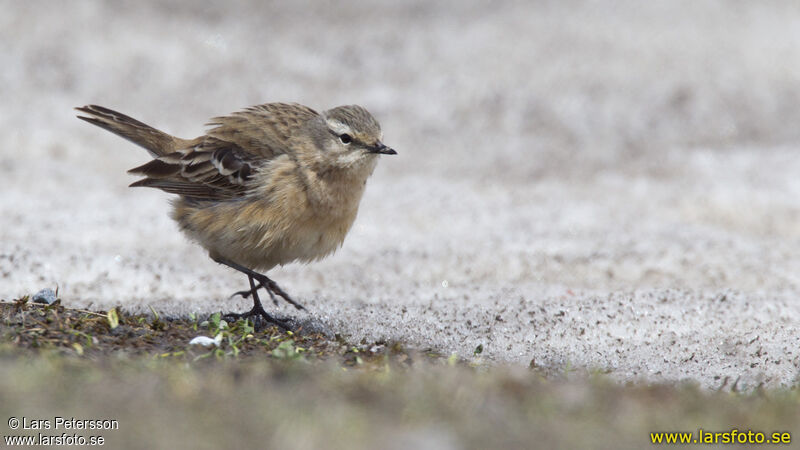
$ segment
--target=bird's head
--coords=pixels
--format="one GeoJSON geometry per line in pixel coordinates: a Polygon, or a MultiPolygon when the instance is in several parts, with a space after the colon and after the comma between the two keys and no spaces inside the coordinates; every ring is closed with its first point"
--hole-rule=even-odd
{"type": "Polygon", "coordinates": [[[381,154],[394,155],[396,151],[382,143],[382,133],[379,123],[365,108],[357,105],[349,105],[332,108],[322,113],[316,138],[317,143],[330,163],[341,168],[357,167],[367,164],[374,165],[376,156],[381,154]]]}

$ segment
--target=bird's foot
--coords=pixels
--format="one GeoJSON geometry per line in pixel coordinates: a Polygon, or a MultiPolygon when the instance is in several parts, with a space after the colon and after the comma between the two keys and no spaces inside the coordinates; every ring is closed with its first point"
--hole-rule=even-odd
{"type": "Polygon", "coordinates": [[[259,330],[262,329],[264,324],[274,324],[287,331],[291,330],[290,326],[287,322],[274,317],[265,311],[260,303],[253,306],[253,307],[250,311],[243,313],[228,313],[222,316],[227,322],[234,322],[240,319],[252,319],[255,328],[259,330]]]}
{"type": "Polygon", "coordinates": [[[305,308],[296,302],[272,280],[265,275],[257,272],[242,265],[225,259],[212,256],[215,261],[232,268],[247,275],[251,286],[250,290],[240,291],[235,293],[230,297],[241,295],[246,298],[252,295],[254,299],[255,303],[260,303],[257,293],[258,289],[263,288],[269,293],[274,302],[277,302],[275,295],[279,296],[299,310],[304,310],[305,308]],[[254,280],[258,281],[258,285],[254,285],[254,280]]]}
{"type": "MultiPolygon", "coordinates": [[[[249,298],[253,293],[260,289],[265,288],[260,282],[253,288],[245,290],[238,291],[233,293],[229,298],[231,299],[237,296],[240,296],[245,299],[249,298]]],[[[278,303],[277,300],[272,292],[267,289],[268,292],[274,303],[277,307],[278,303]]]]}
{"type": "Polygon", "coordinates": [[[280,296],[287,302],[293,305],[296,309],[301,310],[306,310],[303,306],[296,302],[284,291],[273,281],[264,275],[258,274],[253,276],[262,286],[266,287],[267,292],[269,292],[274,301],[276,301],[274,295],[280,296]]]}
{"type": "Polygon", "coordinates": [[[281,297],[296,308],[300,310],[306,310],[303,306],[295,301],[273,281],[264,275],[255,273],[257,274],[252,275],[254,279],[258,280],[259,282],[255,287],[247,290],[238,291],[231,295],[232,298],[238,295],[246,299],[250,297],[253,293],[262,288],[267,291],[275,305],[278,306],[278,301],[276,295],[281,297]]]}

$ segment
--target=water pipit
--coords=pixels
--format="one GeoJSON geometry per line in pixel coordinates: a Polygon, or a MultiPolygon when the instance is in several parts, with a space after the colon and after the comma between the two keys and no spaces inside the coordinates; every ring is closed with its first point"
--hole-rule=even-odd
{"type": "Polygon", "coordinates": [[[79,118],[116,134],[146,149],[154,159],[128,172],[144,177],[130,185],[157,188],[178,196],[172,203],[172,216],[185,234],[205,248],[213,260],[247,275],[250,289],[234,293],[253,298],[253,308],[242,314],[228,314],[228,318],[254,317],[288,328],[288,324],[265,312],[257,292],[263,287],[277,305],[276,295],[300,309],[305,309],[262,272],[294,261],[307,262],[321,259],[339,248],[354,221],[367,179],[373,172],[379,155],[393,155],[395,151],[383,144],[380,125],[366,109],[358,105],[340,106],[320,113],[299,104],[269,103],[248,108],[230,115],[212,119],[206,134],[194,139],[177,138],[115,111],[94,105],[75,108],[86,115],[79,118]]]}

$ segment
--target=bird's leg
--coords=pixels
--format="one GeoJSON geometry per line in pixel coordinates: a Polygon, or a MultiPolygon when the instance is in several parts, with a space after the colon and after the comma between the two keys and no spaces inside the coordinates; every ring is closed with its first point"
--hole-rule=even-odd
{"type": "Polygon", "coordinates": [[[275,295],[282,297],[286,301],[294,306],[297,309],[302,310],[306,309],[303,306],[296,302],[272,280],[262,274],[256,273],[252,276],[258,280],[265,288],[275,303],[277,305],[277,299],[275,295]]]}
{"type": "Polygon", "coordinates": [[[278,306],[278,301],[273,292],[266,287],[262,283],[258,283],[254,289],[250,289],[246,290],[238,291],[232,294],[229,298],[232,298],[238,295],[246,299],[256,291],[256,290],[264,288],[270,296],[275,306],[278,306]]]}
{"type": "Polygon", "coordinates": [[[243,313],[229,313],[224,315],[225,320],[234,321],[244,318],[254,317],[254,326],[257,317],[264,320],[268,323],[272,323],[277,325],[286,330],[290,330],[291,329],[287,323],[272,316],[265,311],[262,305],[252,276],[248,275],[249,282],[251,287],[251,292],[253,296],[253,307],[250,311],[243,313]]]}
{"type": "MultiPolygon", "coordinates": [[[[266,291],[269,295],[272,300],[274,305],[278,307],[278,300],[273,292],[269,289],[265,288],[266,291]]],[[[264,285],[260,283],[259,282],[258,287],[254,288],[253,292],[261,287],[264,287],[264,285]]]]}
{"type": "MultiPolygon", "coordinates": [[[[227,298],[232,298],[240,295],[244,298],[250,297],[255,292],[251,289],[246,289],[242,291],[237,291],[232,294],[227,298]]],[[[275,306],[278,306],[278,301],[272,293],[267,288],[267,291],[272,298],[272,302],[275,303],[275,306]]],[[[259,282],[256,286],[256,290],[260,289],[265,286],[259,282]]]]}
{"type": "Polygon", "coordinates": [[[234,262],[225,260],[226,259],[213,259],[219,263],[225,265],[243,273],[255,280],[259,281],[259,286],[251,285],[251,289],[248,291],[241,291],[234,294],[234,295],[241,294],[246,298],[251,294],[255,296],[255,292],[257,289],[264,288],[269,292],[271,297],[275,300],[273,294],[277,295],[300,310],[304,310],[306,308],[296,302],[272,280],[265,275],[254,271],[234,262]]]}
{"type": "Polygon", "coordinates": [[[253,291],[253,289],[238,291],[232,294],[229,298],[232,298],[238,295],[246,299],[251,295],[258,289],[265,288],[267,291],[272,299],[273,303],[277,306],[278,305],[278,301],[274,294],[268,289],[267,290],[263,284],[258,283],[253,291]]]}
{"type": "MultiPolygon", "coordinates": [[[[243,290],[234,292],[229,298],[231,299],[236,296],[241,296],[246,299],[247,298],[255,291],[248,289],[247,290],[243,290]]],[[[261,288],[263,287],[260,283],[256,285],[256,290],[261,288]]]]}

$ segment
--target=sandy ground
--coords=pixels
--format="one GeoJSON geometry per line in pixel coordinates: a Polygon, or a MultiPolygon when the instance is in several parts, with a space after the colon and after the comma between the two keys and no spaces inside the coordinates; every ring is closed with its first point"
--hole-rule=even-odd
{"type": "Polygon", "coordinates": [[[796,384],[800,367],[800,126],[800,6],[793,2],[661,1],[602,2],[410,3],[388,1],[374,5],[291,2],[225,2],[225,6],[187,2],[184,8],[168,2],[2,2],[0,20],[0,190],[0,298],[9,299],[57,285],[65,305],[96,308],[123,307],[175,315],[242,310],[248,302],[227,296],[245,286],[245,278],[210,261],[202,250],[182,237],[168,217],[168,194],[125,187],[133,180],[124,171],[147,160],[146,152],[112,135],[74,119],[71,107],[92,102],[111,107],[179,136],[194,137],[208,118],[267,101],[296,101],[321,109],[354,102],[367,106],[382,123],[386,141],[401,154],[383,159],[369,184],[356,224],[339,253],[322,262],[276,269],[270,274],[310,309],[307,315],[281,305],[279,313],[354,340],[399,340],[468,357],[481,344],[485,360],[534,365],[560,371],[574,366],[607,371],[617,380],[695,381],[706,387],[796,384]]]}

